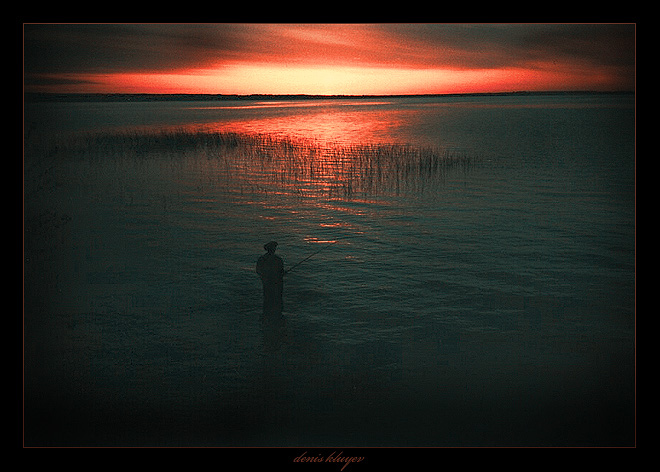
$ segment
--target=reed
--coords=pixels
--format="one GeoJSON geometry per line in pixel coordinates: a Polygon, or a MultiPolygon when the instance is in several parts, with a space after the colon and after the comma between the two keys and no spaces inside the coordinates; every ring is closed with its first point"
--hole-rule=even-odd
{"type": "Polygon", "coordinates": [[[419,192],[435,187],[450,171],[469,168],[475,159],[465,154],[436,148],[397,144],[363,144],[322,143],[311,139],[285,138],[261,134],[244,134],[229,132],[190,131],[182,128],[156,131],[123,131],[79,135],[54,141],[42,154],[51,156],[55,153],[70,159],[99,160],[112,160],[131,161],[138,166],[140,161],[155,159],[163,160],[174,166],[194,160],[203,161],[208,173],[231,179],[236,183],[261,191],[278,191],[300,196],[318,196],[347,198],[353,195],[390,193],[419,192]]]}

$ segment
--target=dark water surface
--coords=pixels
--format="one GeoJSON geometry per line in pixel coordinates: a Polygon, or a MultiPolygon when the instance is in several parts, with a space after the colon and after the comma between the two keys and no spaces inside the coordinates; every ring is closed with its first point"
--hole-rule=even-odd
{"type": "Polygon", "coordinates": [[[26,107],[25,256],[25,445],[344,446],[627,446],[634,444],[635,188],[634,97],[627,95],[553,95],[271,102],[28,103],[26,107]],[[283,164],[242,147],[134,147],[92,146],[82,153],[64,145],[78,132],[150,134],[156,130],[254,133],[303,141],[326,151],[283,164]],[[377,160],[378,180],[362,169],[352,183],[337,168],[350,146],[402,144],[470,157],[469,165],[452,166],[440,172],[416,170],[401,174],[377,160]],[[284,324],[261,320],[261,286],[253,268],[265,242],[276,239],[287,268],[323,247],[327,247],[285,277],[284,324]]]}

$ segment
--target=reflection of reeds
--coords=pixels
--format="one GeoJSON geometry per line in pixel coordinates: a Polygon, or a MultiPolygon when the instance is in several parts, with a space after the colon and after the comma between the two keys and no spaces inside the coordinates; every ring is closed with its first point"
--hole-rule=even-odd
{"type": "Polygon", "coordinates": [[[170,130],[154,132],[127,132],[92,134],[75,137],[58,143],[58,153],[90,159],[116,157],[132,159],[169,158],[175,162],[184,152],[187,159],[192,156],[204,159],[214,170],[231,179],[238,185],[246,185],[261,192],[271,191],[304,196],[326,196],[346,198],[356,194],[370,194],[420,192],[433,187],[452,169],[468,169],[473,159],[466,155],[430,148],[396,144],[369,144],[361,145],[325,144],[309,139],[277,138],[266,135],[251,135],[226,132],[202,132],[182,130],[170,130]]]}

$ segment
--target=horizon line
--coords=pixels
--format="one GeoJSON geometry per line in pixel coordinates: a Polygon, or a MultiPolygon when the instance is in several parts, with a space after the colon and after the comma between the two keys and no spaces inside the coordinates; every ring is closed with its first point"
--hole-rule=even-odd
{"type": "Polygon", "coordinates": [[[127,97],[160,98],[193,97],[212,97],[218,99],[285,99],[289,98],[302,99],[338,99],[381,98],[430,97],[486,96],[529,95],[585,94],[634,94],[636,90],[612,90],[608,91],[596,90],[563,90],[529,91],[522,90],[518,91],[480,92],[437,93],[387,94],[311,94],[299,93],[283,94],[263,93],[241,94],[211,93],[142,93],[120,92],[56,92],[24,91],[24,98],[37,98],[41,97],[53,99],[60,98],[99,98],[112,99],[127,97]]]}

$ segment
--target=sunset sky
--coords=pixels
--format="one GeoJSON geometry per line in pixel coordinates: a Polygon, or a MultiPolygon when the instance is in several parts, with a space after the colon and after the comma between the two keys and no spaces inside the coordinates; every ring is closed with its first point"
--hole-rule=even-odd
{"type": "Polygon", "coordinates": [[[24,91],[100,93],[170,93],[371,95],[583,90],[604,91],[635,90],[635,24],[320,24],[231,24],[24,24],[24,91]]]}

